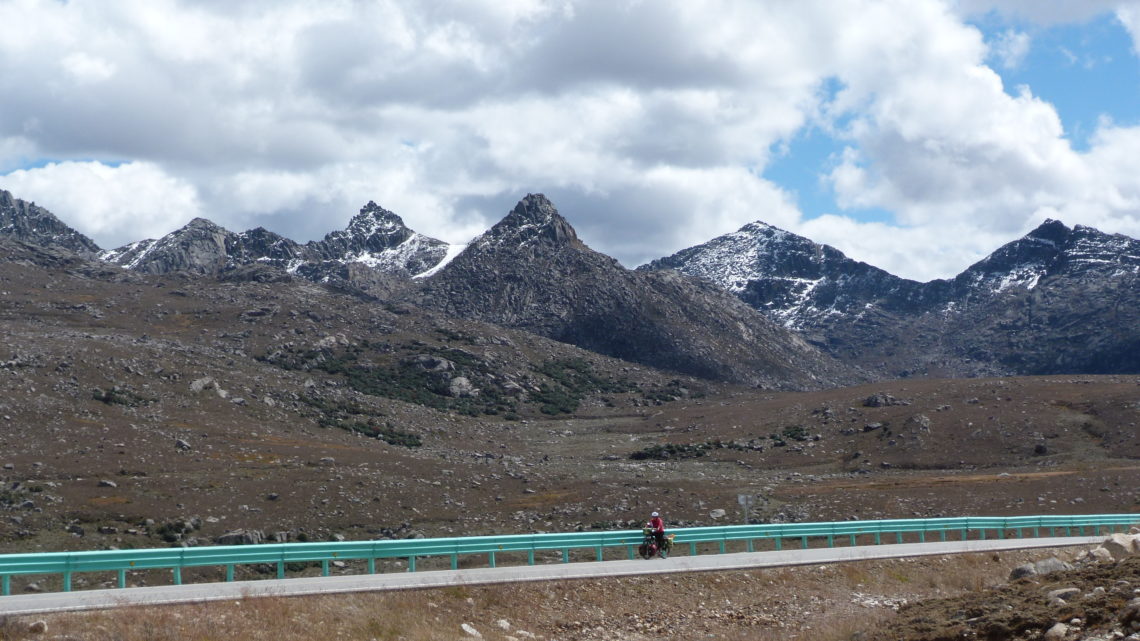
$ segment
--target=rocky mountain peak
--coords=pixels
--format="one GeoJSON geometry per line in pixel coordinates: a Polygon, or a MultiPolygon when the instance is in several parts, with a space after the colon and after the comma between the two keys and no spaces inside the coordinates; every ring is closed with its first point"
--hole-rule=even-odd
{"type": "Polygon", "coordinates": [[[61,247],[86,256],[93,256],[101,250],[92,240],[65,224],[49,211],[32,203],[15,198],[9,191],[0,190],[0,235],[23,242],[46,247],[61,247]]]}
{"type": "Polygon", "coordinates": [[[415,232],[407,227],[400,216],[378,205],[373,201],[369,201],[349,222],[346,233],[360,239],[369,239],[373,238],[382,239],[389,247],[404,241],[415,232]]]}
{"type": "Polygon", "coordinates": [[[141,272],[159,274],[180,271],[201,274],[217,274],[228,265],[229,247],[235,243],[236,235],[206,218],[195,218],[183,227],[157,240],[144,240],[101,254],[101,259],[141,272]]]}
{"type": "Polygon", "coordinates": [[[536,243],[558,246],[584,247],[572,226],[560,215],[549,199],[542,194],[527,194],[514,208],[511,212],[485,234],[483,238],[484,242],[507,243],[520,245],[536,243]]]}

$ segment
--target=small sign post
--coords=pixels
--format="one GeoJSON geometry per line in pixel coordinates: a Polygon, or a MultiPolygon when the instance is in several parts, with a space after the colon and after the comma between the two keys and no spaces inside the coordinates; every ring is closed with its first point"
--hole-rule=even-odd
{"type": "Polygon", "coordinates": [[[738,494],[738,502],[741,506],[743,510],[743,522],[745,525],[749,524],[751,506],[755,503],[756,496],[752,494],[738,494]]]}

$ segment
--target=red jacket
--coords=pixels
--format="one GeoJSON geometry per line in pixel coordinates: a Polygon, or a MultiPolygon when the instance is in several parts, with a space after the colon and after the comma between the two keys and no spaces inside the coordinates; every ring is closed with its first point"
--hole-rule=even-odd
{"type": "Polygon", "coordinates": [[[663,520],[659,517],[654,517],[648,522],[647,526],[656,533],[664,533],[665,529],[665,525],[663,520]]]}

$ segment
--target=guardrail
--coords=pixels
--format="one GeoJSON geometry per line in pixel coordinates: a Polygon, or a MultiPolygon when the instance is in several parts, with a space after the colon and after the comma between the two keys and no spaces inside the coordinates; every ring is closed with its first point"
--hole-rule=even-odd
{"type": "MultiPolygon", "coordinates": [[[[460,555],[487,555],[490,567],[495,567],[497,552],[526,552],[528,564],[533,565],[537,551],[562,551],[562,562],[570,562],[570,550],[594,549],[596,559],[601,562],[605,548],[624,548],[630,560],[643,539],[642,530],[621,530],[421,539],[160,548],[0,555],[0,595],[11,594],[11,577],[31,575],[62,575],[63,591],[71,591],[73,574],[91,572],[117,572],[119,589],[126,587],[127,572],[169,568],[173,573],[173,584],[181,585],[183,568],[210,566],[225,567],[225,581],[233,581],[236,565],[276,564],[278,578],[285,578],[287,564],[321,562],[322,574],[328,576],[331,561],[365,560],[369,573],[375,573],[377,559],[407,559],[408,571],[416,571],[417,558],[450,557],[451,569],[457,569],[460,555]]],[[[986,539],[987,533],[998,538],[1033,536],[1097,536],[1140,523],[1140,514],[1108,514],[1100,515],[1056,515],[1013,517],[973,517],[742,525],[673,529],[674,544],[688,544],[690,556],[698,554],[698,544],[717,544],[719,553],[725,553],[730,542],[742,542],[746,552],[755,551],[756,541],[771,541],[777,551],[789,540],[798,541],[801,548],[809,548],[809,539],[823,539],[830,548],[845,537],[852,546],[865,542],[882,543],[883,536],[893,536],[896,543],[903,543],[905,535],[924,543],[931,534],[944,542],[950,537],[986,539]]]]}

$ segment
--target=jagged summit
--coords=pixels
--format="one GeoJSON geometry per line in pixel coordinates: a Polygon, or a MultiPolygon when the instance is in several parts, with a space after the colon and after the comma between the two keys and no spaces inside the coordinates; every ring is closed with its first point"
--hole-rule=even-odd
{"type": "Polygon", "coordinates": [[[61,247],[86,256],[95,256],[100,250],[99,246],[84,235],[65,224],[49,211],[32,203],[15,198],[9,191],[0,190],[0,236],[6,236],[22,242],[43,246],[61,247]]]}
{"type": "Polygon", "coordinates": [[[501,221],[414,292],[410,302],[451,315],[517,328],[619,358],[697,376],[774,387],[809,388],[859,380],[860,374],[835,362],[729,295],[709,285],[669,272],[638,272],[625,269],[615,259],[585,247],[567,221],[543,195],[529,194],[501,221]]]}
{"type": "Polygon", "coordinates": [[[756,220],[738,230],[641,266],[642,270],[673,269],[708,280],[733,293],[752,306],[765,312],[789,328],[802,329],[808,319],[861,309],[883,291],[893,292],[892,300],[878,300],[878,304],[892,306],[899,296],[907,298],[917,284],[892,275],[880,269],[849,258],[841,251],[756,220]],[[861,293],[870,291],[876,292],[868,298],[861,293]]]}
{"type": "Polygon", "coordinates": [[[359,212],[351,218],[345,230],[332,232],[326,235],[323,243],[330,253],[336,253],[338,248],[350,245],[355,245],[374,251],[381,251],[397,246],[412,237],[416,232],[407,227],[398,215],[378,205],[370,200],[359,212]]]}
{"type": "Polygon", "coordinates": [[[512,211],[478,240],[476,244],[503,243],[522,245],[535,242],[555,246],[586,247],[578,238],[574,229],[558,212],[553,203],[542,194],[529,194],[518,202],[512,211]]]}

